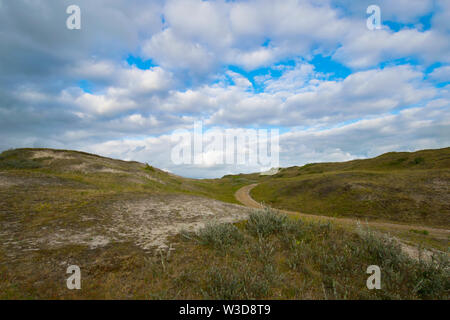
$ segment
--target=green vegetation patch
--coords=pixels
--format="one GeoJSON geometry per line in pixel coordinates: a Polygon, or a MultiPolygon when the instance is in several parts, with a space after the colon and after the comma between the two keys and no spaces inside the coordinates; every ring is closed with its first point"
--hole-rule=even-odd
{"type": "Polygon", "coordinates": [[[291,178],[274,178],[268,181],[262,182],[251,191],[251,195],[255,200],[276,208],[313,214],[342,217],[354,217],[372,220],[392,221],[404,223],[442,227],[449,227],[450,215],[448,187],[450,180],[450,170],[438,169],[434,170],[420,170],[416,171],[400,170],[388,172],[367,172],[363,171],[331,172],[320,174],[309,174],[291,178]]]}
{"type": "Polygon", "coordinates": [[[208,225],[197,233],[187,233],[172,238],[173,252],[159,254],[141,250],[131,243],[111,243],[104,247],[90,249],[84,246],[67,246],[51,250],[41,250],[15,259],[12,263],[0,265],[0,299],[32,299],[45,298],[70,299],[284,299],[448,299],[450,287],[449,260],[447,255],[434,255],[432,260],[413,260],[403,252],[398,243],[391,239],[362,228],[355,232],[350,232],[329,223],[313,223],[301,220],[292,219],[273,211],[257,211],[251,215],[248,221],[235,224],[208,225]],[[69,264],[79,265],[82,270],[82,290],[71,290],[65,288],[65,267],[69,264]],[[365,272],[370,265],[378,265],[381,271],[381,289],[369,290],[365,284],[369,275],[365,272]]]}
{"type": "Polygon", "coordinates": [[[25,152],[18,150],[9,150],[0,154],[0,169],[35,169],[43,167],[43,161],[46,160],[45,158],[33,159],[30,158],[30,152],[25,152]]]}
{"type": "Polygon", "coordinates": [[[223,249],[232,245],[238,243],[242,242],[244,238],[242,234],[239,229],[235,226],[227,223],[228,224],[210,224],[206,226],[198,232],[198,238],[200,243],[219,249],[223,249]]]}

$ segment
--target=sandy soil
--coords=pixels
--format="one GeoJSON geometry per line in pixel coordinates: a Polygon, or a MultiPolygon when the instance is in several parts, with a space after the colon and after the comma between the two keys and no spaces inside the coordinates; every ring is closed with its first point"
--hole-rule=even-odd
{"type": "Polygon", "coordinates": [[[195,231],[209,223],[234,222],[247,219],[252,210],[243,206],[232,204],[197,196],[178,194],[161,194],[157,195],[140,195],[133,199],[120,199],[106,204],[101,214],[96,217],[80,211],[79,220],[92,222],[89,227],[80,228],[69,224],[64,227],[48,226],[37,229],[27,229],[24,221],[3,221],[0,227],[0,240],[9,259],[14,259],[31,251],[60,248],[69,245],[85,245],[92,249],[105,246],[115,242],[132,242],[146,251],[170,246],[170,237],[176,235],[182,230],[195,231]]]}
{"type": "Polygon", "coordinates": [[[247,208],[238,205],[230,204],[202,197],[186,195],[167,195],[163,196],[153,196],[143,199],[133,201],[117,202],[111,206],[112,210],[113,225],[109,230],[120,237],[130,238],[138,245],[145,249],[168,245],[167,239],[183,230],[196,231],[208,223],[234,222],[246,219],[251,211],[247,208]]]}
{"type": "Polygon", "coordinates": [[[263,207],[264,206],[260,203],[259,203],[252,198],[251,197],[249,192],[255,187],[259,184],[252,184],[243,187],[238,190],[235,194],[235,198],[240,202],[246,206],[249,207],[253,208],[257,208],[259,209],[263,207]]]}
{"type": "Polygon", "coordinates": [[[42,150],[38,151],[34,151],[32,158],[31,156],[32,159],[43,158],[52,158],[52,160],[59,159],[74,159],[73,157],[69,156],[65,153],[61,152],[54,152],[49,150],[43,151],[45,150],[42,150]]]}

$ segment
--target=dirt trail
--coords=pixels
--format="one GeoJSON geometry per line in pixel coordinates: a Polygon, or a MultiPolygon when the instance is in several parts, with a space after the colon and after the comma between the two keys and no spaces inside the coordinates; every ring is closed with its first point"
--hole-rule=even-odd
{"type": "Polygon", "coordinates": [[[252,189],[258,185],[256,184],[253,184],[242,187],[235,193],[235,198],[240,202],[246,206],[248,207],[255,208],[262,208],[262,207],[261,203],[259,203],[252,198],[251,197],[249,193],[250,193],[251,189],[252,189]]]}
{"type": "MultiPolygon", "coordinates": [[[[401,231],[402,230],[409,230],[413,229],[423,231],[428,231],[431,236],[440,239],[448,240],[450,234],[450,230],[412,225],[400,224],[384,222],[373,222],[366,222],[369,226],[401,231]]],[[[337,223],[356,226],[361,221],[357,219],[345,218],[340,218],[316,215],[306,214],[299,212],[283,210],[276,210],[291,215],[296,215],[318,221],[332,221],[337,223]]],[[[252,184],[240,188],[235,194],[235,198],[245,206],[253,208],[263,208],[264,205],[254,200],[250,195],[251,190],[259,184],[252,184]]],[[[418,253],[416,248],[410,245],[400,241],[403,250],[409,255],[414,258],[418,258],[418,253]]],[[[430,250],[423,253],[429,257],[431,254],[430,250]]]]}

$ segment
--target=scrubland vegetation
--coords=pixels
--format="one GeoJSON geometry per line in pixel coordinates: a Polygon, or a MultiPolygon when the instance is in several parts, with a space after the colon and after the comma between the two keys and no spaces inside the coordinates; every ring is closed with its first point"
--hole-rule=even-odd
{"type": "Polygon", "coordinates": [[[373,159],[337,164],[318,164],[283,169],[276,176],[238,175],[210,180],[196,180],[179,177],[145,164],[110,159],[79,152],[43,149],[21,149],[4,152],[0,156],[0,299],[7,299],[333,299],[449,299],[449,285],[448,238],[437,238],[419,226],[426,225],[448,228],[449,148],[409,154],[390,154],[373,159]],[[236,207],[218,206],[218,200],[237,203],[233,194],[241,187],[252,183],[260,183],[252,192],[253,197],[275,207],[325,215],[411,223],[407,227],[396,231],[395,236],[409,242],[418,251],[420,247],[438,248],[430,260],[419,254],[418,260],[408,256],[390,230],[369,227],[363,222],[357,230],[339,224],[285,215],[272,209],[256,210],[240,222],[210,223],[197,230],[188,229],[167,239],[174,250],[142,247],[142,242],[147,235],[143,232],[132,236],[125,233],[141,229],[146,217],[152,221],[159,217],[197,224],[197,216],[190,216],[183,206],[187,200],[204,204],[197,208],[212,221],[218,210],[236,210],[236,207]],[[66,285],[68,265],[79,265],[82,276],[82,290],[68,290],[66,285]],[[381,270],[381,290],[368,290],[366,269],[369,265],[378,265],[381,270]],[[131,223],[126,230],[116,229],[118,221],[131,223]],[[112,237],[110,228],[119,235],[126,234],[121,238],[112,237]],[[136,216],[133,208],[140,208],[142,215],[136,216]]]}
{"type": "Polygon", "coordinates": [[[144,252],[131,244],[121,243],[91,250],[82,246],[76,246],[40,253],[29,253],[35,258],[16,266],[23,274],[2,266],[1,298],[92,298],[195,299],[449,299],[450,284],[449,263],[446,255],[435,255],[432,261],[414,260],[405,255],[396,242],[362,227],[356,232],[350,232],[329,223],[313,223],[291,218],[269,210],[253,212],[247,221],[235,224],[211,224],[197,232],[184,232],[172,239],[174,251],[164,250],[152,253],[144,252]],[[64,267],[58,265],[62,257],[82,266],[82,290],[69,291],[65,287],[64,267]],[[368,265],[378,265],[381,270],[381,290],[369,290],[366,286],[368,265]],[[6,278],[14,273],[14,277],[6,278]]]}

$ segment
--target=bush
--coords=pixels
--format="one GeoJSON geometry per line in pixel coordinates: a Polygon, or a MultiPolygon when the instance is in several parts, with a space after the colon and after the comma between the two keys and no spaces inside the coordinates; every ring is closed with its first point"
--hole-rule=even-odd
{"type": "Polygon", "coordinates": [[[229,223],[225,223],[223,224],[209,224],[199,231],[197,235],[201,243],[205,245],[208,245],[217,249],[223,249],[237,243],[243,242],[244,238],[242,234],[237,227],[229,223]]]}
{"type": "Polygon", "coordinates": [[[386,236],[378,236],[368,230],[364,233],[360,234],[362,251],[368,261],[372,261],[380,266],[384,273],[385,283],[387,287],[388,291],[398,291],[406,297],[416,297],[422,299],[448,299],[448,294],[450,290],[450,269],[449,260],[447,254],[434,254],[431,260],[421,260],[417,261],[408,257],[402,250],[398,242],[386,236]]]}
{"type": "Polygon", "coordinates": [[[272,264],[267,264],[261,269],[255,269],[246,263],[243,264],[236,264],[231,267],[222,267],[214,266],[207,271],[206,284],[205,290],[202,290],[204,298],[209,299],[231,300],[246,299],[256,299],[267,298],[271,293],[271,287],[277,282],[276,271],[272,264]]]}
{"type": "Polygon", "coordinates": [[[445,254],[434,254],[432,257],[432,261],[420,261],[415,268],[415,284],[414,291],[421,299],[442,299],[449,300],[450,282],[450,266],[448,256],[445,254]]]}
{"type": "Polygon", "coordinates": [[[425,161],[426,160],[422,157],[416,157],[413,161],[413,163],[417,165],[418,164],[423,164],[425,161]]]}
{"type": "Polygon", "coordinates": [[[246,225],[248,231],[254,235],[262,237],[266,237],[272,234],[278,233],[285,230],[288,226],[288,219],[286,215],[277,213],[270,209],[264,209],[264,211],[259,211],[251,214],[248,221],[246,225]]]}
{"type": "Polygon", "coordinates": [[[272,261],[276,249],[273,242],[269,241],[260,237],[259,236],[258,241],[252,242],[249,246],[248,250],[252,257],[253,258],[263,263],[268,263],[272,261]]]}
{"type": "Polygon", "coordinates": [[[378,235],[373,232],[367,228],[366,231],[359,227],[358,233],[361,239],[360,244],[361,253],[365,254],[367,258],[375,264],[389,266],[397,266],[405,262],[409,259],[402,251],[399,243],[392,238],[385,235],[378,235]]]}
{"type": "Polygon", "coordinates": [[[209,299],[260,299],[281,297],[285,298],[368,299],[440,299],[447,300],[450,287],[449,263],[447,255],[435,256],[433,261],[425,260],[414,260],[404,253],[397,239],[360,227],[357,234],[324,222],[305,223],[300,220],[291,219],[270,209],[253,213],[245,225],[245,229],[239,229],[231,224],[209,225],[195,235],[189,234],[187,238],[217,248],[228,248],[224,256],[220,250],[206,250],[213,263],[209,266],[204,266],[202,261],[195,284],[203,297],[209,299]],[[367,290],[366,283],[368,276],[365,271],[369,265],[379,265],[382,275],[381,282],[382,290],[367,290]]]}

